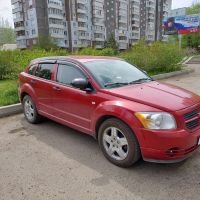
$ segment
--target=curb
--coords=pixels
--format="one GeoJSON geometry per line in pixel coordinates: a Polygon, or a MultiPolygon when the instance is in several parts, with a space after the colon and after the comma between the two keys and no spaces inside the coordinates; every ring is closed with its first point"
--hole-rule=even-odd
{"type": "Polygon", "coordinates": [[[160,80],[169,78],[177,76],[184,75],[191,73],[195,71],[194,69],[182,69],[184,70],[172,72],[163,74],[161,74],[153,76],[151,77],[155,80],[160,80]]]}
{"type": "Polygon", "coordinates": [[[187,59],[182,63],[184,65],[188,65],[186,64],[196,56],[192,56],[187,59]]]}
{"type": "Polygon", "coordinates": [[[6,117],[12,115],[22,113],[23,110],[22,107],[21,103],[17,104],[16,104],[8,106],[0,107],[0,118],[6,117]]]}

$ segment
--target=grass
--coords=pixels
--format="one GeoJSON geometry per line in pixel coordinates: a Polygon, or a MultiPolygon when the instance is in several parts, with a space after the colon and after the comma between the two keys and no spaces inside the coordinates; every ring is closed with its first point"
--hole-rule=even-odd
{"type": "Polygon", "coordinates": [[[0,83],[0,106],[4,106],[14,104],[19,102],[18,94],[17,89],[17,84],[18,84],[16,80],[1,80],[0,83]]]}

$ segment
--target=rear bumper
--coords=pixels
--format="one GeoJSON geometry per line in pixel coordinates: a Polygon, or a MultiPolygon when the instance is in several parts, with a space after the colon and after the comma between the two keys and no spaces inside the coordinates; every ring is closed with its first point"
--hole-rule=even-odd
{"type": "Polygon", "coordinates": [[[194,153],[200,149],[200,144],[198,144],[198,143],[200,139],[200,129],[199,129],[194,132],[187,132],[186,130],[172,131],[162,131],[164,132],[153,131],[142,129],[144,130],[140,130],[140,134],[139,141],[141,148],[141,152],[144,160],[153,162],[164,163],[170,163],[179,162],[193,155],[193,153],[194,153]]]}

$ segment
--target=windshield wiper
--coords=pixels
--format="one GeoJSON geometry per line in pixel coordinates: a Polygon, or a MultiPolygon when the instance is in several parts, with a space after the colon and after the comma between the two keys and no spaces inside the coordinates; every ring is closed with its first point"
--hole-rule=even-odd
{"type": "Polygon", "coordinates": [[[113,86],[128,85],[130,84],[126,82],[116,82],[114,83],[106,83],[104,86],[104,87],[113,86]]]}
{"type": "Polygon", "coordinates": [[[129,83],[130,84],[139,84],[146,81],[152,81],[152,79],[148,78],[142,78],[137,80],[136,80],[129,83]]]}

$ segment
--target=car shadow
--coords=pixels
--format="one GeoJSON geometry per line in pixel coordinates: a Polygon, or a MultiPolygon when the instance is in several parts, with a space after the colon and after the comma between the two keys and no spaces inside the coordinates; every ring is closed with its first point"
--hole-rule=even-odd
{"type": "Polygon", "coordinates": [[[132,167],[125,169],[115,166],[108,161],[104,157],[98,145],[98,142],[92,138],[92,137],[62,125],[56,123],[50,120],[45,120],[42,124],[34,125],[28,124],[24,118],[22,118],[21,123],[28,135],[30,135],[42,142],[63,153],[66,158],[72,159],[81,164],[97,171],[101,176],[98,178],[91,179],[91,183],[96,186],[107,185],[113,180],[131,192],[135,198],[142,199],[174,199],[175,196],[182,196],[182,199],[191,198],[193,193],[195,192],[200,194],[200,163],[199,152],[189,159],[183,162],[175,164],[158,164],[145,162],[141,160],[132,167]]]}

